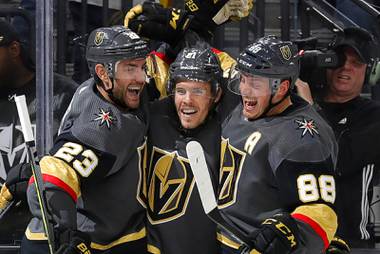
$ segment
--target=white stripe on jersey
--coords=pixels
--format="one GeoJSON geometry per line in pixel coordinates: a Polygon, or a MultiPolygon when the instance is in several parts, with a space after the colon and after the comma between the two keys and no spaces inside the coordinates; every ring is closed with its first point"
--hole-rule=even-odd
{"type": "Polygon", "coordinates": [[[368,191],[373,175],[374,164],[369,164],[363,168],[362,179],[362,196],[361,207],[362,219],[360,225],[361,239],[367,240],[370,239],[370,235],[366,228],[368,223],[369,211],[368,191]]]}

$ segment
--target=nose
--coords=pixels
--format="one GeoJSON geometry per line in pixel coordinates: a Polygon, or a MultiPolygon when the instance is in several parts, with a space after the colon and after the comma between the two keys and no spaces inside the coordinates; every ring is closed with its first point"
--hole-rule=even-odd
{"type": "Polygon", "coordinates": [[[192,95],[190,91],[186,91],[186,93],[183,97],[183,101],[189,102],[190,100],[191,102],[191,97],[192,95]]]}

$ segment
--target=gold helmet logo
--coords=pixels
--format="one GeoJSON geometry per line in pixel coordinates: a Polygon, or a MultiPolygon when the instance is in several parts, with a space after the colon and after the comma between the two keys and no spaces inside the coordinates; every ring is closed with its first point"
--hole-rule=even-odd
{"type": "Polygon", "coordinates": [[[97,47],[98,46],[102,44],[105,36],[105,33],[103,32],[97,32],[94,39],[94,43],[97,47]]]}
{"type": "Polygon", "coordinates": [[[290,60],[290,59],[292,56],[291,50],[289,46],[287,45],[280,47],[280,49],[282,56],[285,60],[290,60]]]}

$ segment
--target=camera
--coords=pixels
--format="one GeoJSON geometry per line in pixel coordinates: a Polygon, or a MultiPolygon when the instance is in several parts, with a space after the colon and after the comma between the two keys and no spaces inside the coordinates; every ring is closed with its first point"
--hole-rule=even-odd
{"type": "Polygon", "coordinates": [[[317,38],[313,37],[308,38],[294,41],[300,51],[301,58],[300,59],[300,73],[299,78],[309,84],[312,92],[316,94],[321,93],[323,89],[326,84],[326,69],[330,68],[332,69],[337,68],[343,65],[345,61],[345,57],[343,53],[339,53],[327,47],[317,48],[317,38]]]}

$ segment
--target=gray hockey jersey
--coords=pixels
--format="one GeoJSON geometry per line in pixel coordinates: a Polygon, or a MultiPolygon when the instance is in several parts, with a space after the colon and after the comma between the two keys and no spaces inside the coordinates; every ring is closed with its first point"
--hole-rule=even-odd
{"type": "MultiPolygon", "coordinates": [[[[299,98],[291,98],[294,104],[279,116],[261,118],[253,121],[246,120],[242,114],[242,105],[238,106],[226,120],[223,125],[222,132],[221,165],[219,182],[218,205],[226,219],[248,235],[258,229],[264,220],[280,212],[289,212],[297,222],[303,237],[295,253],[319,253],[327,247],[336,230],[336,215],[332,207],[335,200],[335,183],[333,175],[337,152],[337,148],[334,135],[331,129],[312,107],[299,98]]],[[[221,242],[232,248],[239,247],[226,232],[222,232],[218,237],[221,242]]]]}
{"type": "MultiPolygon", "coordinates": [[[[60,126],[59,135],[49,155],[42,158],[40,165],[47,191],[47,193],[55,193],[55,201],[49,200],[52,194],[47,196],[54,218],[57,227],[64,227],[73,228],[87,233],[92,239],[91,248],[99,250],[106,250],[121,244],[127,244],[136,240],[143,239],[146,235],[144,222],[145,210],[137,198],[140,178],[138,148],[143,142],[146,129],[146,125],[139,111],[125,111],[104,100],[98,93],[92,78],[81,85],[76,92],[60,126]],[[62,200],[57,200],[56,196],[61,196],[62,200]],[[73,209],[76,216],[71,216],[73,209]]],[[[41,222],[39,218],[38,204],[36,198],[34,185],[29,185],[28,192],[28,202],[35,216],[29,224],[26,234],[28,239],[41,239],[41,222]]]]}

